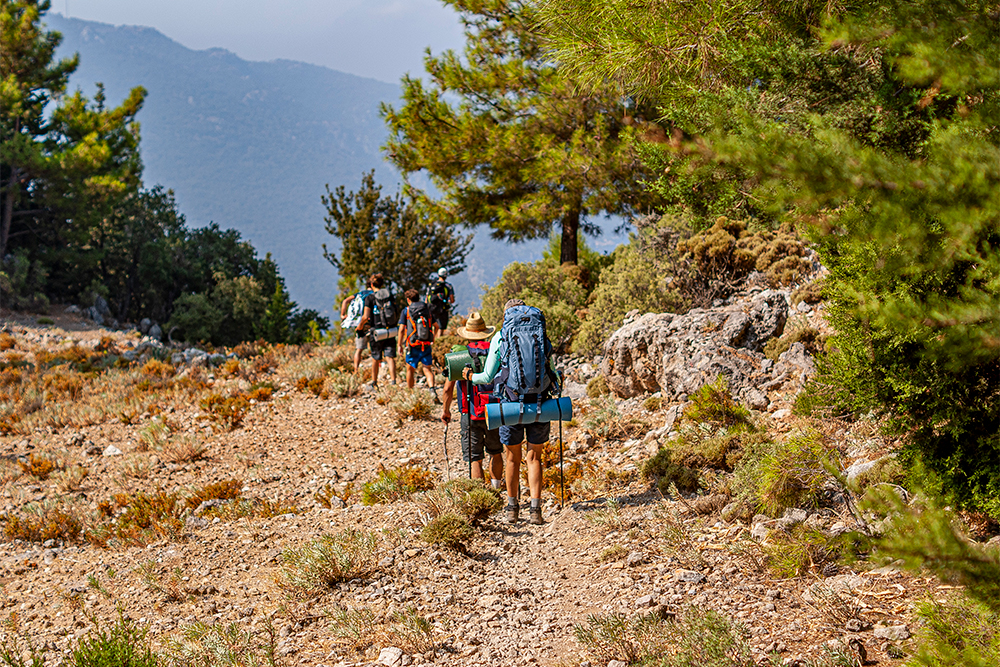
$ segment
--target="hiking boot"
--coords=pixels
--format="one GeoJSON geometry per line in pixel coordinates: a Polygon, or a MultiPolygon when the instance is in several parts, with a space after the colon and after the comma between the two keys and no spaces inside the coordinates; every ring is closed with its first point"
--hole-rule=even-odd
{"type": "Polygon", "coordinates": [[[542,518],[542,511],[540,507],[536,508],[532,507],[529,511],[529,523],[533,525],[542,525],[544,522],[542,518]]]}
{"type": "Polygon", "coordinates": [[[519,517],[519,505],[507,505],[506,518],[508,523],[516,523],[519,517]]]}

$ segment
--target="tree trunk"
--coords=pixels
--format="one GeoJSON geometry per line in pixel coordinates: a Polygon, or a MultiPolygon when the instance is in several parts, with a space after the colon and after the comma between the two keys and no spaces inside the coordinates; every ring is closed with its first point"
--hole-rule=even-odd
{"type": "Polygon", "coordinates": [[[578,263],[578,240],[580,217],[580,211],[579,207],[573,207],[562,220],[562,229],[560,249],[560,264],[570,263],[574,265],[578,263]]]}
{"type": "Polygon", "coordinates": [[[6,256],[7,252],[8,242],[13,214],[13,207],[16,188],[17,188],[18,170],[12,166],[9,180],[6,191],[2,209],[0,213],[0,258],[6,256]]]}

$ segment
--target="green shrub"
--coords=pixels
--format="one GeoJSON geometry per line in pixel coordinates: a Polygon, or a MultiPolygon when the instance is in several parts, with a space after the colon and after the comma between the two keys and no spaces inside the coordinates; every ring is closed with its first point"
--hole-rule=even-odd
{"type": "Polygon", "coordinates": [[[696,469],[707,469],[733,471],[740,462],[746,450],[757,446],[767,441],[768,437],[766,432],[742,430],[730,430],[723,428],[707,428],[703,425],[683,427],[675,438],[668,443],[673,455],[673,460],[680,465],[696,469]]]}
{"type": "Polygon", "coordinates": [[[647,478],[654,480],[661,493],[669,495],[670,486],[674,485],[680,492],[693,492],[698,488],[700,477],[698,471],[683,465],[678,465],[674,460],[673,452],[666,447],[661,447],[654,456],[644,462],[642,466],[642,474],[647,478]]]}
{"type": "Polygon", "coordinates": [[[591,379],[587,384],[586,389],[587,396],[590,398],[599,398],[606,395],[610,392],[605,376],[600,374],[591,379]]]}
{"type": "Polygon", "coordinates": [[[706,423],[726,428],[732,431],[753,431],[754,427],[750,419],[750,411],[736,402],[730,393],[728,387],[728,381],[725,375],[720,374],[714,382],[705,384],[695,392],[689,396],[690,404],[685,408],[683,417],[685,421],[697,423],[706,423]]]}
{"type": "Polygon", "coordinates": [[[499,326],[503,323],[504,305],[510,298],[519,298],[529,305],[537,307],[545,314],[547,335],[556,349],[565,348],[576,334],[580,319],[578,313],[586,304],[587,293],[581,279],[579,267],[570,265],[564,267],[552,265],[543,261],[534,263],[511,263],[506,267],[497,283],[484,294],[482,301],[482,315],[485,320],[499,326]]]}
{"type": "Polygon", "coordinates": [[[818,501],[820,489],[829,477],[825,469],[828,457],[818,435],[814,433],[793,433],[782,442],[758,442],[746,452],[735,472],[734,485],[740,495],[768,515],[777,516],[787,508],[815,505],[818,501]]]}
{"type": "Polygon", "coordinates": [[[474,532],[472,527],[466,519],[454,513],[446,513],[432,519],[424,528],[421,533],[421,538],[428,543],[458,550],[464,550],[464,545],[472,536],[474,532]]]}
{"type": "Polygon", "coordinates": [[[269,618],[261,631],[256,631],[238,623],[208,625],[199,621],[182,628],[180,637],[172,636],[166,640],[164,653],[175,667],[274,667],[278,662],[276,654],[278,635],[269,618]]]}
{"type": "Polygon", "coordinates": [[[339,582],[368,576],[377,569],[378,557],[378,539],[373,533],[353,529],[349,529],[333,536],[323,536],[298,549],[288,549],[282,552],[280,581],[286,588],[305,595],[319,595],[329,590],[331,586],[339,582]]]}
{"type": "Polygon", "coordinates": [[[932,667],[950,667],[954,665],[973,667],[990,667],[1000,664],[1000,614],[985,605],[965,597],[958,597],[942,603],[932,599],[922,602],[917,608],[917,616],[922,622],[917,634],[919,645],[916,656],[910,664],[932,667]]]}
{"type": "Polygon", "coordinates": [[[578,642],[603,665],[615,659],[633,665],[655,665],[663,667],[750,667],[754,664],[743,629],[734,625],[717,612],[708,610],[681,614],[672,619],[659,616],[655,613],[632,617],[616,614],[605,616],[589,615],[586,623],[574,626],[574,633],[578,642]]]}
{"type": "Polygon", "coordinates": [[[16,310],[43,311],[49,307],[49,301],[45,294],[48,271],[40,261],[31,261],[26,250],[18,249],[4,259],[0,265],[0,298],[7,307],[16,310]]]}
{"type": "Polygon", "coordinates": [[[75,667],[155,667],[160,661],[150,647],[146,637],[147,631],[126,617],[120,616],[116,622],[109,627],[96,626],[89,634],[82,638],[72,654],[71,664],[75,667]]]}

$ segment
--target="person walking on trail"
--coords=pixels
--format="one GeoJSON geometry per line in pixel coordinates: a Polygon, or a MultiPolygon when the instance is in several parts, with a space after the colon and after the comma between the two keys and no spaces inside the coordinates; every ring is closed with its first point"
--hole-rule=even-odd
{"type": "MultiPolygon", "coordinates": [[[[491,485],[496,489],[500,488],[503,477],[503,450],[498,430],[487,430],[485,419],[485,406],[489,402],[492,385],[476,385],[464,380],[456,381],[448,380],[444,386],[442,421],[448,423],[451,419],[451,405],[454,399],[454,387],[458,385],[462,453],[464,459],[470,465],[470,478],[484,480],[483,462],[485,453],[490,456],[489,469],[491,485]]],[[[457,334],[468,342],[466,346],[472,359],[485,359],[490,346],[489,340],[496,328],[492,326],[487,327],[479,312],[472,312],[464,327],[458,327],[457,334]]]]}
{"type": "Polygon", "coordinates": [[[376,273],[370,277],[369,286],[371,293],[365,296],[362,319],[355,330],[368,338],[370,353],[373,361],[372,370],[372,388],[377,388],[381,361],[385,357],[392,385],[397,383],[395,359],[396,353],[396,337],[387,335],[380,341],[375,336],[381,336],[383,332],[388,333],[396,326],[395,315],[396,306],[390,291],[386,288],[384,279],[381,273],[376,273]]]}
{"type": "Polygon", "coordinates": [[[455,302],[455,294],[453,286],[447,281],[448,271],[443,267],[438,270],[438,278],[429,290],[427,301],[431,308],[431,315],[433,322],[435,336],[439,336],[447,327],[450,317],[451,309],[455,302]]]}
{"type": "Polygon", "coordinates": [[[365,287],[358,292],[345,298],[340,306],[341,325],[343,331],[354,331],[355,341],[355,350],[353,360],[353,368],[355,373],[359,373],[362,353],[367,344],[367,332],[363,333],[355,330],[363,317],[365,297],[373,293],[368,287],[368,280],[361,279],[365,287]]]}
{"type": "MultiPolygon", "coordinates": [[[[491,341],[483,371],[475,374],[469,366],[463,369],[462,377],[477,385],[493,383],[495,396],[501,400],[525,403],[540,403],[558,388],[558,380],[549,362],[552,346],[546,334],[544,316],[539,309],[529,306],[519,299],[511,299],[504,305],[504,318],[501,330],[491,341]]],[[[506,517],[509,523],[518,521],[520,486],[519,474],[522,457],[522,444],[526,439],[528,450],[525,458],[530,496],[529,523],[536,525],[543,524],[540,499],[542,483],[542,451],[549,438],[550,422],[519,425],[508,425],[499,427],[499,437],[507,455],[505,472],[508,498],[506,517]]]]}
{"type": "Polygon", "coordinates": [[[414,388],[415,373],[422,363],[423,371],[428,386],[434,395],[435,402],[439,402],[435,386],[431,352],[434,338],[430,316],[430,308],[427,303],[421,301],[419,293],[413,289],[409,289],[404,293],[408,304],[399,317],[399,353],[406,346],[405,363],[406,361],[407,387],[414,388]]]}

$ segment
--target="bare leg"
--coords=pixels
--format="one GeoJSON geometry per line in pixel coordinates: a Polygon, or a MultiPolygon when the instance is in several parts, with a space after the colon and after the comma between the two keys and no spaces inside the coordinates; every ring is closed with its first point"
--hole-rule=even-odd
{"type": "Polygon", "coordinates": [[[379,373],[381,361],[378,359],[373,359],[372,370],[372,382],[377,385],[378,381],[379,373]]]}
{"type": "Polygon", "coordinates": [[[354,356],[354,372],[358,373],[360,369],[362,354],[362,349],[356,348],[354,356]]]}
{"type": "Polygon", "coordinates": [[[477,479],[482,480],[484,477],[482,464],[482,460],[471,462],[471,471],[470,475],[471,479],[477,479]]]}
{"type": "Polygon", "coordinates": [[[425,365],[423,367],[423,372],[427,382],[427,386],[432,389],[435,387],[435,381],[434,374],[431,368],[425,365]]]}
{"type": "Polygon", "coordinates": [[[392,384],[396,384],[397,380],[396,365],[395,358],[390,357],[387,361],[390,376],[392,384]]]}
{"type": "Polygon", "coordinates": [[[544,445],[540,444],[533,444],[529,443],[526,458],[528,483],[529,485],[530,499],[540,499],[542,481],[542,468],[541,455],[544,445]]]}
{"type": "Polygon", "coordinates": [[[522,457],[521,444],[511,445],[506,447],[507,458],[505,476],[506,474],[507,496],[513,498],[519,498],[519,484],[520,466],[522,457]]]}
{"type": "Polygon", "coordinates": [[[407,387],[411,389],[415,386],[415,375],[413,367],[412,367],[407,364],[406,369],[406,379],[407,387]]]}
{"type": "Polygon", "coordinates": [[[498,480],[503,479],[504,469],[503,458],[502,454],[495,454],[490,456],[490,478],[498,480]]]}

